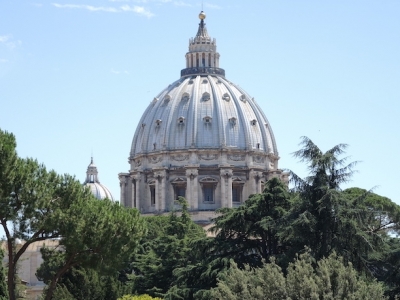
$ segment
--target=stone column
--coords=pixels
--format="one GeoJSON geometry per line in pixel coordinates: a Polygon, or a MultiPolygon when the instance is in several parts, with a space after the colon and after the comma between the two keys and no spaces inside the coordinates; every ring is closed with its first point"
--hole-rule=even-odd
{"type": "Polygon", "coordinates": [[[254,179],[255,193],[261,193],[261,182],[262,174],[259,172],[254,172],[254,179]]]}
{"type": "Polygon", "coordinates": [[[186,181],[187,179],[186,190],[185,197],[188,203],[189,210],[193,209],[192,208],[192,200],[191,185],[190,170],[187,169],[186,172],[186,181]]]}
{"type": "Polygon", "coordinates": [[[139,173],[132,175],[134,182],[134,184],[132,188],[132,198],[134,203],[134,207],[136,208],[140,211],[141,208],[140,203],[140,188],[141,174],[139,173]]]}
{"type": "Polygon", "coordinates": [[[227,207],[231,208],[232,206],[232,170],[228,170],[230,171],[228,175],[227,176],[227,207]]]}
{"type": "Polygon", "coordinates": [[[226,203],[225,188],[225,170],[220,170],[221,180],[220,179],[221,189],[221,207],[226,207],[226,203]]]}
{"type": "Polygon", "coordinates": [[[198,185],[197,181],[198,171],[198,167],[197,165],[195,166],[187,166],[186,168],[187,184],[186,195],[186,199],[188,202],[191,211],[192,210],[198,210],[198,185]]]}
{"type": "Polygon", "coordinates": [[[159,191],[159,181],[157,177],[157,175],[158,174],[154,173],[155,183],[155,207],[156,211],[159,211],[160,209],[159,191]]]}
{"type": "Polygon", "coordinates": [[[165,198],[165,183],[166,177],[165,170],[162,169],[154,173],[155,183],[155,190],[156,196],[155,194],[156,202],[156,209],[160,211],[165,211],[166,207],[165,198]]]}
{"type": "MultiPolygon", "coordinates": [[[[166,178],[165,174],[163,174],[158,178],[160,178],[161,182],[160,191],[161,196],[160,198],[161,210],[164,211],[166,210],[166,206],[165,193],[166,195],[165,184],[166,178]]],[[[164,172],[166,171],[162,172],[164,173],[164,172]]]]}
{"type": "Polygon", "coordinates": [[[126,180],[125,176],[122,176],[118,179],[120,179],[120,204],[123,204],[121,205],[126,206],[125,199],[126,190],[125,189],[126,184],[126,180]]]}
{"type": "Polygon", "coordinates": [[[233,173],[232,169],[225,168],[221,169],[220,168],[221,182],[221,207],[232,207],[232,177],[233,173]]]}

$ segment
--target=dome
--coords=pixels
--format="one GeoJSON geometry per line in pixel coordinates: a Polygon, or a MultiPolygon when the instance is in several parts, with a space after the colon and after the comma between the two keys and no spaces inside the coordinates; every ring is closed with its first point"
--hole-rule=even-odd
{"type": "Polygon", "coordinates": [[[278,168],[279,155],[271,126],[259,105],[247,92],[226,78],[224,69],[219,66],[220,55],[217,51],[216,40],[209,36],[205,23],[205,13],[201,12],[199,16],[200,22],[196,36],[189,40],[189,49],[185,56],[186,68],[182,69],[180,78],[172,83],[153,98],[139,122],[132,140],[129,159],[130,166],[129,173],[119,173],[121,192],[121,204],[130,207],[135,207],[144,213],[161,213],[175,208],[175,199],[182,196],[186,198],[195,221],[208,220],[216,215],[214,211],[219,208],[240,206],[252,194],[262,192],[264,182],[272,177],[278,177],[286,181],[289,175],[278,168]]]}
{"type": "Polygon", "coordinates": [[[106,198],[111,199],[109,200],[115,201],[111,193],[107,187],[101,184],[98,178],[98,173],[96,165],[93,162],[93,157],[92,157],[86,173],[87,174],[86,179],[83,185],[89,188],[91,192],[97,199],[102,200],[106,198]]]}
{"type": "Polygon", "coordinates": [[[279,155],[270,124],[261,109],[252,97],[236,85],[219,75],[199,74],[184,76],[167,87],[153,100],[145,112],[135,133],[132,144],[131,157],[141,154],[152,153],[159,151],[186,150],[196,148],[211,149],[255,150],[267,154],[279,155]]]}

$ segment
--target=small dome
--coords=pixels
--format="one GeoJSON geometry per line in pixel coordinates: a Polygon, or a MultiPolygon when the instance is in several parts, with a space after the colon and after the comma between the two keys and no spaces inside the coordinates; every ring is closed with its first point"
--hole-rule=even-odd
{"type": "Polygon", "coordinates": [[[83,185],[89,187],[92,193],[97,199],[101,200],[107,198],[113,201],[116,201],[107,187],[101,184],[98,178],[98,173],[96,165],[93,162],[93,157],[92,157],[86,173],[87,174],[86,179],[83,185]]]}

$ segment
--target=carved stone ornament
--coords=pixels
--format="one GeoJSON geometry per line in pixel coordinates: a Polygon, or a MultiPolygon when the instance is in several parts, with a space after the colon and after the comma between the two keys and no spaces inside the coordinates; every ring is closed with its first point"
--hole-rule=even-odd
{"type": "Polygon", "coordinates": [[[244,161],[245,159],[245,155],[237,154],[230,154],[232,155],[228,155],[228,159],[234,161],[244,161]]]}
{"type": "Polygon", "coordinates": [[[198,176],[198,170],[196,169],[187,169],[186,172],[186,176],[189,177],[193,178],[197,176],[198,176]]]}
{"type": "Polygon", "coordinates": [[[161,172],[157,172],[155,173],[154,174],[154,178],[161,180],[160,179],[164,178],[164,174],[161,172]]]}
{"type": "Polygon", "coordinates": [[[154,164],[159,162],[163,159],[162,158],[161,156],[151,156],[149,159],[150,162],[154,164]]]}
{"type": "Polygon", "coordinates": [[[138,158],[135,162],[135,166],[137,167],[141,166],[141,160],[139,159],[138,158]]]}
{"type": "Polygon", "coordinates": [[[262,178],[262,176],[263,178],[262,173],[258,172],[254,172],[254,178],[258,180],[262,178]]]}
{"type": "Polygon", "coordinates": [[[136,181],[141,181],[141,175],[139,174],[134,174],[136,175],[131,175],[131,178],[136,181]]]}
{"type": "Polygon", "coordinates": [[[266,159],[262,156],[256,155],[258,156],[253,156],[253,162],[260,163],[264,163],[265,160],[266,159]]]}
{"type": "Polygon", "coordinates": [[[171,155],[171,159],[175,161],[184,161],[189,159],[189,155],[187,154],[183,155],[185,154],[179,154],[175,155],[171,155]]]}
{"type": "Polygon", "coordinates": [[[208,153],[206,154],[199,154],[199,158],[202,160],[213,160],[218,158],[218,155],[216,154],[212,154],[208,153]]]}
{"type": "Polygon", "coordinates": [[[221,177],[226,177],[228,178],[233,176],[233,171],[229,169],[221,169],[220,172],[221,177]]]}

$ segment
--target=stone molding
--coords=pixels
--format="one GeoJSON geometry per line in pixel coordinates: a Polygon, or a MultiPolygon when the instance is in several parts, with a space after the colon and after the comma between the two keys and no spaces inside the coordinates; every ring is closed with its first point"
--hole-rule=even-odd
{"type": "Polygon", "coordinates": [[[217,154],[213,154],[207,153],[205,154],[198,154],[198,158],[201,160],[214,160],[218,158],[218,155],[217,154]]]}
{"type": "Polygon", "coordinates": [[[245,154],[230,154],[227,156],[229,160],[236,161],[244,161],[246,156],[245,154]]]}

